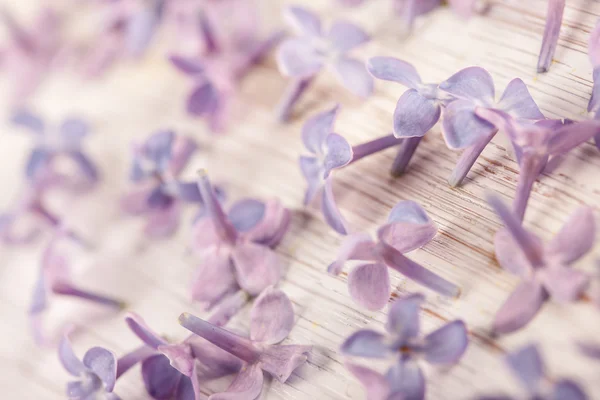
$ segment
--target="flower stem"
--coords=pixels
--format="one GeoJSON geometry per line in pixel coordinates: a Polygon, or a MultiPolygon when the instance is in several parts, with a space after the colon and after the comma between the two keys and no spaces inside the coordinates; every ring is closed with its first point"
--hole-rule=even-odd
{"type": "Polygon", "coordinates": [[[231,318],[245,306],[250,299],[250,295],[243,290],[241,290],[227,297],[216,306],[215,310],[208,319],[208,322],[217,326],[223,326],[227,324],[231,318]]]}
{"type": "Polygon", "coordinates": [[[57,283],[52,286],[52,292],[57,294],[82,298],[82,299],[118,309],[121,309],[125,307],[125,303],[122,301],[114,299],[101,295],[91,292],[80,289],[67,283],[61,282],[62,283],[57,283]]]}
{"type": "Polygon", "coordinates": [[[251,363],[257,360],[260,355],[259,351],[254,346],[251,340],[239,336],[203,320],[188,313],[182,313],[179,317],[179,323],[185,328],[215,345],[223,350],[228,352],[246,362],[251,363]]]}
{"type": "Polygon", "coordinates": [[[390,134],[379,138],[353,147],[353,157],[350,163],[357,161],[367,156],[386,149],[391,147],[402,143],[403,139],[396,138],[393,134],[390,134]]]}
{"type": "Polygon", "coordinates": [[[397,177],[402,175],[405,171],[411,159],[419,144],[423,137],[410,137],[403,140],[399,150],[395,159],[392,166],[391,172],[392,176],[397,177]]]}
{"type": "Polygon", "coordinates": [[[525,153],[522,156],[520,169],[515,196],[513,203],[513,211],[520,222],[523,221],[527,206],[533,186],[545,163],[541,161],[538,157],[525,153]]]}
{"type": "Polygon", "coordinates": [[[288,121],[291,115],[292,108],[312,82],[313,76],[308,78],[298,78],[293,80],[286,90],[276,109],[276,116],[278,121],[283,123],[288,121]]]}
{"type": "Polygon", "coordinates": [[[198,187],[208,215],[212,220],[219,235],[222,239],[230,243],[234,243],[237,239],[237,232],[228,220],[215,194],[207,174],[205,170],[199,170],[198,187]]]}
{"type": "Polygon", "coordinates": [[[448,183],[453,187],[460,186],[468,173],[484,149],[498,132],[497,130],[491,133],[491,134],[475,143],[471,146],[464,150],[459,159],[448,180],[448,183]]]}
{"type": "Polygon", "coordinates": [[[565,0],[548,0],[548,4],[545,28],[537,66],[537,72],[542,73],[547,72],[554,56],[559,36],[565,5],[565,0]]]}
{"type": "Polygon", "coordinates": [[[117,366],[116,377],[117,379],[123,374],[138,363],[143,361],[156,352],[153,348],[143,345],[136,349],[124,355],[117,360],[117,366]]]}

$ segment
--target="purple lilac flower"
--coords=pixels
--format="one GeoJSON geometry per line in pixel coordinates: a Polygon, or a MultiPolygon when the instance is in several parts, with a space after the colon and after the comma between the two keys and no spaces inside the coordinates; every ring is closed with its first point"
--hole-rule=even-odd
{"type": "MultiPolygon", "coordinates": [[[[514,375],[528,393],[530,399],[541,400],[587,400],[588,398],[578,384],[570,379],[552,379],[547,376],[546,368],[536,345],[528,345],[520,349],[507,355],[506,358],[507,363],[514,375]]],[[[477,399],[481,400],[512,400],[510,396],[497,395],[495,396],[482,396],[477,399]]]]}
{"type": "Polygon", "coordinates": [[[284,292],[278,289],[268,288],[256,299],[251,311],[250,338],[243,337],[221,328],[187,313],[180,314],[179,323],[187,329],[243,361],[243,367],[229,387],[225,392],[210,396],[214,400],[221,400],[235,398],[251,400],[258,398],[262,390],[264,377],[263,371],[268,373],[282,383],[286,381],[296,369],[305,363],[313,346],[293,345],[279,345],[289,334],[294,324],[294,314],[291,302],[284,292]]]}
{"type": "Polygon", "coordinates": [[[412,201],[401,201],[392,210],[386,224],[377,229],[377,241],[373,241],[370,235],[365,233],[359,233],[348,236],[340,248],[337,260],[329,266],[328,271],[333,274],[339,274],[347,261],[351,260],[370,261],[370,263],[357,265],[350,273],[348,277],[348,286],[351,297],[360,305],[370,310],[378,310],[383,308],[387,302],[391,293],[388,267],[397,271],[406,277],[442,295],[450,297],[457,297],[460,293],[460,288],[404,256],[404,254],[423,246],[435,236],[437,228],[421,206],[412,201]]]}
{"type": "Polygon", "coordinates": [[[304,125],[302,131],[302,139],[305,147],[311,155],[307,156],[301,156],[299,161],[301,170],[308,184],[303,204],[308,205],[321,191],[321,208],[326,221],[335,231],[343,235],[347,234],[346,223],[337,206],[333,196],[331,172],[359,160],[364,157],[402,143],[391,134],[353,147],[340,135],[333,132],[333,125],[339,109],[337,105],[330,110],[321,113],[309,119],[304,125]]]}
{"type": "Polygon", "coordinates": [[[22,109],[12,115],[12,123],[27,129],[35,135],[36,143],[29,156],[26,167],[26,175],[28,179],[35,180],[42,175],[46,175],[48,169],[55,169],[56,162],[63,158],[71,160],[75,165],[81,178],[73,178],[73,187],[88,188],[97,183],[99,177],[97,168],[94,163],[83,151],[82,142],[89,134],[90,128],[86,122],[78,118],[66,118],[57,129],[48,128],[42,119],[26,109],[22,109]]]}
{"type": "Polygon", "coordinates": [[[92,302],[119,310],[125,307],[124,302],[99,294],[84,289],[72,282],[70,271],[70,263],[65,253],[64,249],[60,248],[61,241],[67,233],[59,231],[57,235],[52,239],[44,251],[42,256],[38,278],[34,286],[29,312],[29,316],[34,336],[37,342],[41,344],[45,342],[42,325],[43,312],[49,307],[50,298],[55,295],[73,297],[92,302]]]}
{"type": "Polygon", "coordinates": [[[366,388],[369,400],[386,400],[397,399],[420,400],[425,398],[425,379],[418,362],[425,361],[431,364],[453,364],[458,362],[468,348],[468,333],[465,323],[460,320],[452,321],[425,336],[420,333],[419,311],[425,299],[422,294],[411,294],[396,301],[390,308],[384,334],[373,330],[365,329],[357,331],[345,340],[340,349],[345,356],[388,359],[392,357],[396,358],[392,367],[383,375],[364,367],[353,364],[347,364],[351,373],[357,377],[366,388]]]}
{"type": "Polygon", "coordinates": [[[582,207],[573,214],[554,238],[544,246],[538,237],[523,228],[518,218],[496,196],[489,196],[488,200],[507,228],[498,231],[494,239],[496,256],[501,266],[508,271],[520,277],[522,281],[497,312],[493,325],[493,332],[501,334],[511,333],[527,325],[550,298],[563,303],[577,300],[586,288],[589,282],[588,275],[580,271],[570,268],[570,265],[581,257],[593,247],[596,230],[592,208],[582,207]]]}
{"type": "Polygon", "coordinates": [[[121,206],[124,211],[133,215],[143,215],[147,217],[145,232],[147,236],[156,238],[167,237],[175,232],[179,224],[182,205],[188,203],[201,203],[202,199],[196,183],[182,181],[179,176],[190,160],[197,148],[196,143],[190,138],[176,135],[171,131],[160,131],[150,136],[143,144],[134,147],[134,156],[130,176],[131,181],[139,187],[122,199],[121,206]]]}
{"type": "Polygon", "coordinates": [[[237,373],[242,366],[240,360],[203,339],[193,334],[181,342],[173,344],[169,343],[149,328],[140,316],[130,313],[126,318],[126,322],[132,331],[153,353],[143,360],[141,368],[143,380],[148,393],[153,399],[200,400],[205,398],[200,394],[200,386],[206,381],[237,373]]]}
{"type": "Polygon", "coordinates": [[[319,17],[308,10],[297,6],[292,6],[285,10],[284,17],[288,23],[296,32],[298,36],[284,41],[279,48],[277,55],[277,61],[280,72],[284,75],[293,79],[278,107],[277,116],[280,121],[288,121],[294,105],[319,72],[326,67],[331,68],[344,87],[360,97],[366,98],[373,92],[373,81],[367,72],[364,63],[348,55],[351,50],[370,41],[369,37],[359,26],[343,21],[334,22],[328,32],[323,31],[319,17]]]}
{"type": "Polygon", "coordinates": [[[25,28],[14,19],[12,14],[3,6],[0,10],[0,19],[7,28],[10,41],[7,47],[1,53],[0,65],[9,76],[12,82],[11,97],[14,103],[21,104],[37,89],[57,59],[60,48],[60,34],[61,22],[59,16],[51,8],[43,7],[30,28],[25,28]]]}
{"type": "Polygon", "coordinates": [[[520,169],[519,177],[513,207],[516,215],[522,222],[533,185],[546,166],[551,158],[562,156],[591,138],[600,133],[600,122],[595,120],[578,122],[554,120],[543,120],[535,123],[518,121],[502,110],[477,107],[476,115],[488,121],[507,134],[515,148],[520,169]]]}
{"type": "Polygon", "coordinates": [[[559,37],[565,4],[565,0],[548,0],[548,4],[545,28],[537,66],[537,71],[541,73],[547,72],[553,59],[559,37]]]}
{"type": "MultiPolygon", "coordinates": [[[[193,280],[192,297],[196,301],[207,304],[208,309],[231,297],[248,298],[244,293],[235,293],[240,290],[251,296],[256,296],[267,287],[278,283],[282,274],[280,258],[272,249],[280,242],[287,231],[290,221],[290,213],[276,198],[265,203],[254,199],[244,199],[234,204],[226,215],[217,199],[206,172],[201,171],[198,183],[208,215],[197,221],[194,228],[193,248],[202,256],[202,262],[193,280]]],[[[239,307],[243,302],[233,300],[233,307],[239,307]]],[[[236,310],[229,310],[230,316],[236,310]]]]}
{"type": "MultiPolygon", "coordinates": [[[[593,119],[600,120],[600,21],[591,32],[588,47],[588,52],[591,63],[593,67],[593,84],[592,93],[587,110],[591,115],[593,119]]],[[[595,136],[595,142],[598,149],[600,150],[600,133],[595,136]]]]}

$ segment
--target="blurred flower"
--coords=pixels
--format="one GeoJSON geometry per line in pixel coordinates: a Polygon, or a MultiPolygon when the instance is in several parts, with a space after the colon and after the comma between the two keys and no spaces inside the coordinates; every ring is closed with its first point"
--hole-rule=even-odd
{"type": "Polygon", "coordinates": [[[180,325],[240,359],[244,362],[242,369],[226,391],[218,394],[212,395],[211,399],[220,400],[236,398],[252,400],[258,398],[262,390],[263,382],[263,371],[268,373],[282,383],[286,381],[294,371],[306,361],[312,347],[299,345],[277,345],[289,335],[294,323],[294,314],[292,305],[288,297],[279,289],[267,288],[255,301],[251,313],[250,338],[243,337],[209,323],[188,313],[181,314],[179,318],[180,325]]]}
{"type": "Polygon", "coordinates": [[[196,301],[208,304],[208,308],[212,307],[225,299],[240,288],[251,296],[256,296],[267,287],[278,283],[282,273],[280,259],[272,249],[280,242],[289,227],[290,213],[278,200],[272,200],[266,203],[253,199],[245,199],[238,202],[231,207],[228,214],[225,213],[216,198],[215,193],[205,172],[201,170],[198,184],[207,212],[207,216],[198,220],[194,227],[193,247],[202,257],[201,264],[193,280],[192,297],[196,301]]]}
{"type": "Polygon", "coordinates": [[[425,398],[425,378],[418,364],[421,359],[432,364],[454,364],[460,360],[468,347],[468,333],[464,322],[460,320],[450,322],[422,338],[420,330],[419,312],[425,296],[418,294],[412,294],[397,300],[390,308],[385,334],[366,329],[357,331],[345,340],[340,349],[341,353],[347,356],[367,358],[385,358],[393,357],[397,359],[385,376],[367,368],[352,364],[347,364],[348,369],[366,387],[369,400],[407,399],[420,400],[425,398]]]}
{"type": "Polygon", "coordinates": [[[92,302],[120,310],[125,306],[124,302],[83,289],[72,282],[68,258],[65,254],[64,250],[61,250],[59,244],[67,233],[59,231],[46,247],[42,256],[38,278],[33,290],[29,313],[32,328],[35,339],[40,344],[45,341],[42,326],[42,313],[48,309],[50,297],[56,295],[73,297],[92,302]]]}
{"type": "Polygon", "coordinates": [[[350,235],[342,244],[337,259],[329,266],[328,271],[333,274],[339,274],[347,261],[352,260],[370,261],[373,263],[357,265],[350,273],[348,277],[348,286],[351,297],[360,305],[370,310],[378,310],[383,308],[388,301],[391,291],[388,268],[392,268],[408,278],[444,296],[455,297],[460,294],[460,289],[455,285],[407,258],[403,254],[419,248],[431,241],[438,229],[421,206],[412,201],[401,201],[392,210],[386,224],[377,229],[377,242],[373,241],[370,235],[365,233],[350,235]]]}
{"type": "MultiPolygon", "coordinates": [[[[595,120],[600,120],[600,22],[598,22],[590,34],[588,49],[588,53],[593,69],[593,83],[592,94],[588,104],[587,110],[595,120]]],[[[600,150],[600,133],[595,136],[595,142],[598,149],[600,150]]]]}
{"type": "Polygon", "coordinates": [[[121,202],[121,206],[124,211],[133,215],[143,215],[147,217],[145,232],[147,236],[156,238],[167,237],[174,233],[179,225],[182,204],[191,203],[202,203],[202,198],[195,182],[187,182],[180,180],[179,176],[190,160],[197,148],[196,142],[189,138],[175,135],[173,131],[159,131],[150,136],[144,143],[134,146],[134,155],[129,179],[140,188],[125,196],[121,202]]]}
{"type": "MultiPolygon", "coordinates": [[[[528,345],[506,356],[507,363],[514,375],[529,394],[529,398],[538,400],[587,400],[587,396],[580,387],[576,383],[569,379],[551,379],[546,374],[545,367],[537,346],[533,345],[528,345]]],[[[481,396],[478,400],[511,400],[510,396],[481,396]]]]}
{"type": "Polygon", "coordinates": [[[537,72],[542,73],[547,72],[553,60],[559,36],[565,5],[565,0],[548,0],[548,4],[545,28],[537,66],[537,72]]]}
{"type": "Polygon", "coordinates": [[[548,244],[543,245],[538,237],[524,229],[520,222],[506,206],[496,196],[489,196],[488,200],[507,228],[498,231],[494,240],[497,260],[504,269],[520,277],[522,281],[497,312],[492,328],[495,333],[505,334],[518,330],[530,322],[550,297],[559,302],[570,302],[578,299],[589,283],[588,274],[570,268],[571,264],[580,258],[592,248],[595,238],[595,225],[593,211],[588,207],[579,208],[563,226],[556,236],[548,244]]]}
{"type": "Polygon", "coordinates": [[[373,90],[373,82],[366,70],[364,63],[347,55],[351,50],[369,41],[369,36],[359,27],[351,23],[340,21],[334,22],[328,32],[323,31],[319,17],[308,10],[297,6],[291,6],[285,10],[284,17],[288,23],[297,33],[298,37],[285,40],[281,45],[277,54],[277,61],[280,72],[285,76],[293,78],[292,83],[278,107],[278,120],[283,121],[288,120],[294,105],[312,80],[324,67],[330,67],[344,86],[353,93],[364,98],[369,96],[373,90]]]}
{"type": "Polygon", "coordinates": [[[303,203],[306,205],[313,201],[321,190],[321,206],[326,222],[337,232],[345,235],[347,231],[346,224],[336,204],[333,196],[331,172],[367,156],[386,149],[392,146],[400,144],[400,140],[388,135],[357,146],[352,146],[340,135],[333,132],[333,125],[340,106],[336,106],[332,109],[321,113],[309,119],[302,128],[302,139],[305,147],[311,155],[299,157],[300,167],[308,185],[303,203]]]}
{"type": "Polygon", "coordinates": [[[48,129],[42,119],[26,109],[22,109],[12,115],[12,123],[25,128],[35,135],[36,143],[29,156],[26,168],[26,175],[28,179],[35,180],[42,176],[46,176],[48,169],[55,170],[56,161],[65,158],[73,161],[82,179],[73,178],[71,186],[77,188],[89,188],[98,182],[98,170],[94,163],[84,152],[82,146],[83,139],[88,136],[90,129],[86,122],[77,118],[66,118],[57,129],[48,129]]]}

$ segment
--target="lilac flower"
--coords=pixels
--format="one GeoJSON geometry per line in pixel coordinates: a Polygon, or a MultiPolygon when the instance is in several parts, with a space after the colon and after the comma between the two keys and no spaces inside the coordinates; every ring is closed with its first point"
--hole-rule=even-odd
{"type": "Polygon", "coordinates": [[[297,33],[298,37],[285,40],[281,45],[277,54],[277,61],[280,72],[285,76],[293,78],[291,85],[287,90],[278,107],[278,119],[285,122],[289,119],[293,106],[320,71],[327,66],[333,70],[344,87],[360,97],[366,98],[373,92],[373,82],[366,70],[363,62],[353,58],[348,55],[351,50],[369,41],[368,35],[359,27],[351,23],[340,21],[333,23],[329,31],[325,32],[322,28],[320,18],[308,10],[297,6],[292,6],[285,10],[284,17],[288,23],[297,33]]]}
{"type": "Polygon", "coordinates": [[[179,179],[180,174],[186,166],[193,155],[197,147],[194,141],[187,137],[177,136],[171,131],[159,131],[151,136],[142,144],[134,148],[134,157],[130,175],[130,179],[140,187],[123,198],[121,204],[124,211],[133,215],[147,215],[147,222],[145,228],[146,236],[157,238],[166,237],[174,233],[178,227],[182,205],[186,203],[201,203],[202,199],[195,182],[186,182],[179,179]]]}
{"type": "Polygon", "coordinates": [[[422,294],[412,294],[398,300],[390,307],[385,334],[367,329],[359,330],[346,339],[339,350],[346,356],[369,358],[395,358],[394,364],[384,376],[369,369],[349,363],[350,372],[358,378],[366,387],[369,400],[384,400],[397,399],[420,400],[425,398],[425,379],[418,363],[421,359],[431,364],[454,364],[460,360],[468,347],[468,333],[464,322],[460,320],[452,321],[423,337],[420,332],[419,310],[425,299],[422,294]]]}
{"type": "Polygon", "coordinates": [[[124,302],[83,289],[72,282],[70,271],[70,263],[63,249],[60,248],[60,243],[66,234],[66,232],[59,232],[50,242],[44,251],[42,256],[38,278],[33,290],[31,303],[29,310],[29,315],[34,336],[37,342],[41,344],[45,342],[44,335],[42,331],[42,321],[43,313],[49,306],[50,299],[53,295],[73,297],[113,308],[119,310],[124,308],[124,302]]]}
{"type": "Polygon", "coordinates": [[[216,198],[208,177],[204,171],[200,171],[198,184],[207,212],[207,216],[197,221],[194,230],[193,246],[202,257],[202,263],[193,281],[192,296],[194,300],[208,304],[208,308],[218,304],[240,288],[251,296],[256,296],[267,287],[278,283],[282,274],[280,260],[272,249],[281,241],[289,226],[290,212],[277,200],[272,200],[266,203],[253,199],[244,199],[233,205],[226,215],[216,198]]]}
{"type": "MultiPolygon", "coordinates": [[[[597,120],[600,119],[600,21],[591,32],[588,47],[589,58],[593,67],[593,83],[592,94],[589,102],[587,111],[591,114],[592,118],[597,120]]],[[[600,150],[600,134],[595,136],[595,142],[598,149],[600,150]]]]}
{"type": "Polygon", "coordinates": [[[56,60],[60,49],[60,31],[61,25],[59,17],[51,8],[43,7],[29,30],[21,26],[6,8],[0,8],[0,19],[7,28],[10,39],[8,47],[2,51],[1,66],[10,77],[12,84],[11,97],[15,103],[19,104],[23,102],[37,89],[56,60]]]}
{"type": "Polygon", "coordinates": [[[203,339],[195,335],[191,335],[180,343],[170,344],[149,328],[140,316],[130,313],[126,318],[126,322],[134,334],[145,343],[148,348],[153,350],[152,354],[143,360],[141,369],[144,383],[148,394],[155,399],[196,400],[204,399],[200,394],[200,385],[206,381],[236,373],[240,370],[241,366],[240,360],[203,339]]]}
{"type": "Polygon", "coordinates": [[[388,301],[391,291],[388,268],[392,268],[408,278],[444,296],[457,297],[460,293],[460,289],[455,285],[407,258],[403,254],[421,247],[427,243],[435,236],[437,228],[421,206],[412,201],[401,201],[392,210],[386,224],[377,229],[377,242],[373,241],[370,235],[365,233],[351,235],[342,243],[337,260],[329,266],[328,271],[336,275],[340,273],[345,263],[349,260],[371,261],[371,263],[358,265],[350,273],[348,277],[348,286],[351,297],[360,305],[370,310],[378,310],[383,308],[388,301]]]}
{"type": "Polygon", "coordinates": [[[82,179],[73,179],[73,186],[85,188],[90,187],[98,181],[98,170],[94,163],[84,152],[82,146],[83,139],[88,136],[90,128],[86,122],[77,118],[66,118],[57,129],[48,129],[42,119],[24,108],[13,114],[12,120],[14,124],[27,129],[35,135],[36,144],[28,158],[26,169],[26,175],[29,180],[36,180],[41,175],[45,175],[47,169],[55,169],[56,162],[63,158],[69,159],[75,164],[82,179]]]}
{"type": "Polygon", "coordinates": [[[263,382],[263,371],[268,373],[282,383],[286,381],[294,371],[306,361],[312,347],[300,345],[277,345],[289,335],[294,323],[294,314],[292,305],[285,293],[278,289],[268,288],[256,299],[251,312],[250,338],[243,337],[213,325],[188,313],[181,314],[179,318],[180,324],[187,329],[240,359],[245,363],[237,376],[225,392],[212,395],[211,400],[219,400],[235,398],[252,400],[258,398],[262,390],[263,382]]]}
{"type": "Polygon", "coordinates": [[[502,110],[477,107],[476,115],[494,124],[498,129],[502,130],[507,134],[516,150],[520,170],[516,193],[513,206],[516,216],[522,221],[524,217],[527,205],[533,185],[552,157],[562,156],[581,144],[600,133],[600,121],[585,121],[579,122],[544,120],[534,123],[518,121],[502,110]]]}
{"type": "Polygon", "coordinates": [[[524,229],[520,222],[496,196],[489,196],[488,200],[507,228],[498,232],[495,237],[496,257],[503,268],[520,277],[522,281],[501,307],[497,314],[493,323],[493,332],[503,334],[513,332],[527,325],[550,297],[559,302],[570,302],[578,299],[589,283],[589,277],[584,273],[571,268],[570,265],[581,257],[593,247],[595,236],[595,227],[593,211],[588,207],[581,208],[574,213],[554,238],[544,246],[538,237],[524,229]]]}
{"type": "Polygon", "coordinates": [[[439,88],[455,98],[445,109],[442,128],[448,147],[456,149],[461,148],[466,148],[448,182],[453,186],[460,185],[462,181],[485,147],[498,132],[494,125],[478,116],[475,110],[486,109],[499,110],[516,122],[531,122],[545,119],[529,92],[524,82],[518,78],[513,79],[505,89],[499,101],[495,102],[495,91],[493,79],[485,69],[478,67],[470,67],[462,70],[440,84],[439,88]]]}
{"type": "MultiPolygon", "coordinates": [[[[529,345],[507,355],[506,360],[508,365],[518,380],[527,391],[530,399],[543,400],[587,400],[587,396],[579,386],[573,381],[569,379],[552,379],[548,377],[545,367],[537,346],[533,345],[529,345]]],[[[478,400],[512,400],[507,396],[481,396],[478,400]]]]}
{"type": "Polygon", "coordinates": [[[560,28],[562,21],[565,4],[565,0],[548,0],[548,4],[545,28],[537,66],[537,71],[541,73],[547,72],[553,59],[557,44],[560,32],[560,28]]]}
{"type": "Polygon", "coordinates": [[[306,122],[302,130],[302,137],[304,145],[310,156],[301,156],[299,161],[302,172],[308,184],[304,200],[305,206],[313,201],[321,190],[321,206],[326,222],[337,232],[345,235],[347,231],[346,224],[336,204],[333,196],[331,172],[367,156],[401,143],[391,134],[357,146],[352,146],[340,135],[333,132],[333,124],[340,106],[336,106],[330,110],[321,113],[313,117],[306,122]]]}

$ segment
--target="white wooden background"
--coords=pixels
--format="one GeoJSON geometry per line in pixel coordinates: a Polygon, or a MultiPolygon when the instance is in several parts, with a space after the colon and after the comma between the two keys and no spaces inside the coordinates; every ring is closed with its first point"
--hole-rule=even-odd
{"type": "MultiPolygon", "coordinates": [[[[386,311],[371,313],[356,307],[347,295],[346,276],[332,277],[326,273],[327,264],[334,258],[341,238],[325,225],[317,209],[302,209],[304,183],[296,161],[302,150],[299,132],[303,119],[339,101],[343,106],[335,128],[354,145],[390,132],[393,107],[403,90],[402,86],[377,82],[375,95],[363,103],[338,86],[330,76],[322,75],[298,106],[292,123],[282,126],[273,121],[273,110],[286,85],[271,57],[244,80],[228,134],[216,138],[207,134],[204,123],[186,117],[182,104],[191,84],[164,60],[164,49],[157,48],[140,63],[125,62],[98,81],[84,81],[71,73],[55,73],[30,103],[53,123],[72,113],[88,117],[95,129],[88,147],[102,169],[103,181],[96,191],[78,199],[53,199],[52,206],[98,245],[91,253],[79,252],[74,259],[78,283],[122,298],[153,327],[176,340],[184,337],[187,332],[176,323],[181,311],[201,312],[189,299],[190,280],[197,261],[187,252],[190,229],[189,218],[172,241],[147,242],[140,236],[141,220],[122,218],[117,207],[119,195],[127,189],[126,174],[129,161],[129,143],[165,126],[195,137],[202,143],[202,154],[194,159],[186,175],[193,178],[195,168],[206,167],[214,181],[223,184],[232,200],[245,196],[267,197],[277,195],[293,212],[292,227],[279,249],[288,272],[282,286],[294,303],[298,322],[287,341],[316,346],[309,363],[297,371],[285,385],[273,381],[263,392],[264,399],[364,399],[360,385],[345,370],[337,348],[345,337],[360,327],[382,329],[386,311]]],[[[583,384],[591,399],[600,399],[600,365],[579,356],[572,342],[577,339],[600,339],[600,312],[590,304],[548,305],[525,330],[494,341],[484,339],[494,314],[518,281],[499,267],[493,256],[492,238],[500,223],[483,199],[485,191],[500,192],[508,202],[515,189],[517,165],[506,153],[506,142],[500,137],[484,151],[462,188],[452,189],[445,182],[459,154],[446,149],[437,127],[425,137],[406,175],[394,180],[387,174],[395,153],[393,149],[364,160],[337,173],[334,189],[341,208],[355,230],[372,230],[384,221],[393,204],[407,198],[421,203],[440,228],[433,242],[409,256],[462,287],[464,295],[458,300],[445,300],[428,291],[423,331],[434,329],[450,319],[463,318],[474,334],[465,357],[452,369],[426,368],[429,399],[468,399],[482,393],[517,394],[521,391],[502,361],[502,352],[536,340],[541,344],[551,375],[572,377],[583,384]]],[[[398,21],[390,14],[391,0],[372,0],[363,9],[343,10],[332,0],[299,0],[327,17],[340,16],[360,22],[374,37],[374,42],[357,52],[358,56],[391,55],[413,62],[426,81],[440,81],[464,66],[479,65],[488,69],[495,78],[498,93],[514,76],[522,78],[547,117],[582,118],[591,92],[591,69],[587,57],[587,36],[600,15],[600,0],[568,0],[555,60],[549,73],[537,76],[535,68],[545,18],[546,0],[495,0],[488,14],[465,22],[443,8],[419,20],[413,36],[401,41],[398,21]]],[[[33,247],[0,247],[0,389],[5,398],[32,399],[61,399],[69,376],[60,368],[54,348],[37,348],[29,332],[26,314],[42,248],[41,243],[33,247]]],[[[535,185],[525,225],[546,239],[555,233],[570,213],[582,204],[594,205],[600,217],[600,154],[591,143],[572,152],[561,168],[535,185]]],[[[47,327],[56,339],[62,325],[71,321],[82,327],[73,340],[79,355],[93,345],[105,346],[120,354],[140,344],[123,323],[123,314],[115,315],[99,307],[58,299],[47,317],[47,327]]],[[[4,210],[15,198],[22,182],[21,173],[31,138],[3,121],[0,135],[1,177],[0,205],[4,210]]],[[[138,367],[119,380],[116,391],[123,399],[146,399],[138,367]]],[[[26,20],[42,0],[0,1],[26,20]]],[[[281,1],[263,0],[266,18],[270,26],[280,26],[281,1]]],[[[394,297],[422,289],[393,273],[394,297]]],[[[599,245],[577,267],[593,272],[600,253],[599,245]]],[[[1,120],[6,121],[6,76],[0,78],[1,120]]],[[[247,308],[232,323],[239,326],[247,325],[247,308]]]]}

